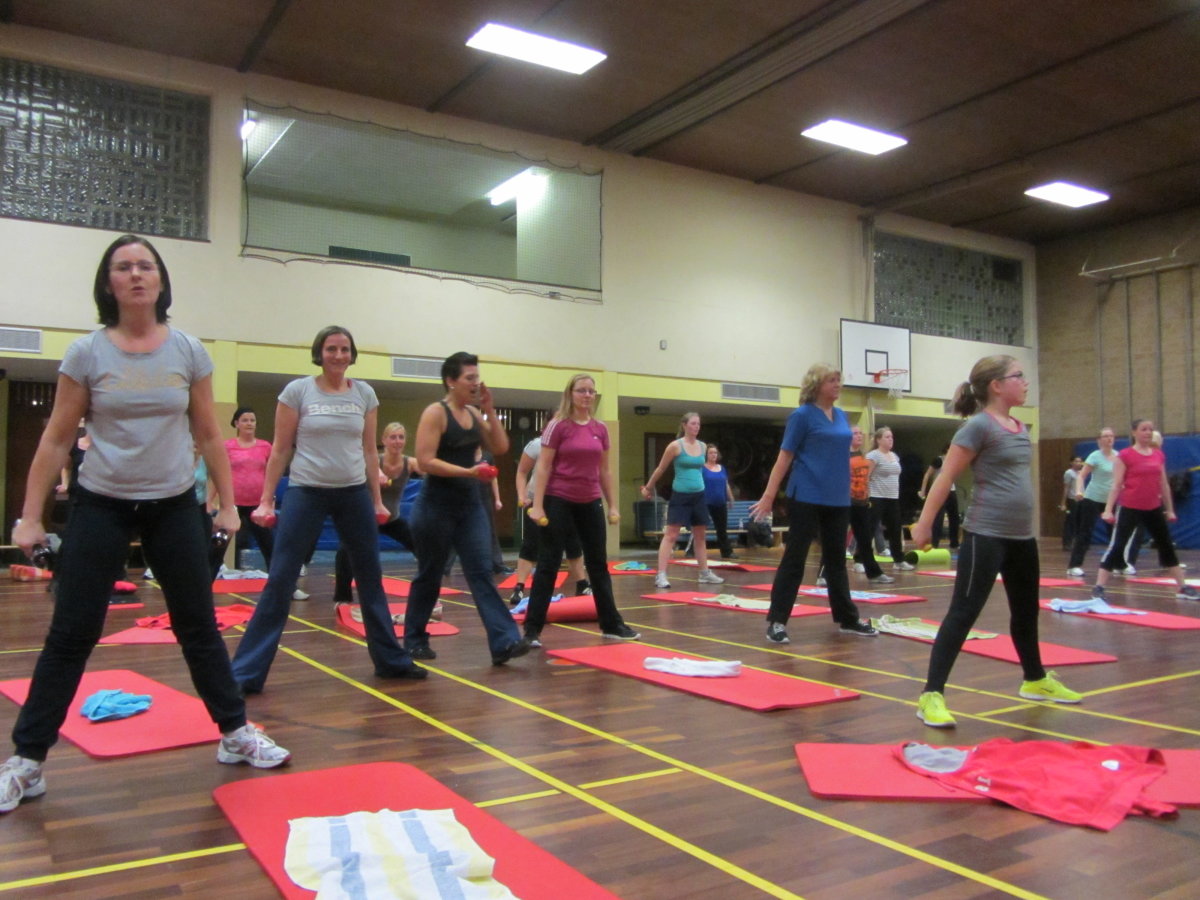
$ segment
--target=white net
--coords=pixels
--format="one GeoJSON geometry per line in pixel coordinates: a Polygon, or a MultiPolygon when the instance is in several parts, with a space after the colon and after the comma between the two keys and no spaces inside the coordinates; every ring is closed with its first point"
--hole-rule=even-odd
{"type": "Polygon", "coordinates": [[[885,370],[877,374],[878,383],[887,389],[889,397],[894,398],[898,398],[903,395],[909,370],[899,369],[893,370],[885,370]]]}

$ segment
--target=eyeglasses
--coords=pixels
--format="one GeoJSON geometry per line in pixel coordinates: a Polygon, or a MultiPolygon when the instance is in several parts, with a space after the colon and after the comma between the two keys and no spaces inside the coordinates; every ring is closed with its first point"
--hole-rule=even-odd
{"type": "Polygon", "coordinates": [[[597,393],[595,389],[589,388],[575,388],[571,391],[574,393],[578,393],[588,395],[594,395],[597,393]]]}
{"type": "Polygon", "coordinates": [[[117,272],[123,274],[128,274],[135,269],[144,274],[152,273],[158,270],[158,266],[155,262],[142,260],[134,262],[124,261],[110,266],[110,271],[117,272]]]}
{"type": "Polygon", "coordinates": [[[1010,374],[997,378],[996,380],[1019,379],[1023,381],[1027,381],[1025,373],[1021,372],[1018,372],[1010,374]]]}

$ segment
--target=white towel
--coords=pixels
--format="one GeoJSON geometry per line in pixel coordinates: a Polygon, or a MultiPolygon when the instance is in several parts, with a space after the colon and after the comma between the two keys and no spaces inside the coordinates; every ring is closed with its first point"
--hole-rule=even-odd
{"type": "Polygon", "coordinates": [[[1092,597],[1085,600],[1072,600],[1061,598],[1052,598],[1049,602],[1050,608],[1055,611],[1067,613],[1097,613],[1127,615],[1146,615],[1147,611],[1128,608],[1111,606],[1101,597],[1092,597]]]}
{"type": "Polygon", "coordinates": [[[422,810],[357,812],[343,816],[298,818],[289,821],[290,830],[285,852],[284,870],[297,885],[317,892],[318,900],[380,900],[387,898],[490,900],[517,900],[509,889],[492,877],[494,861],[475,842],[467,829],[456,820],[453,810],[422,810]]]}
{"type": "Polygon", "coordinates": [[[645,669],[677,675],[695,677],[735,677],[741,674],[741,661],[703,660],[676,658],[645,657],[644,662],[645,669]]]}

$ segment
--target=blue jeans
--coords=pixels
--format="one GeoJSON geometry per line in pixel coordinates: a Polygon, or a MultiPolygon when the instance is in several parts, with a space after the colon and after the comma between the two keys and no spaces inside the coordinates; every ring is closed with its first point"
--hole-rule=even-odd
{"type": "Polygon", "coordinates": [[[290,485],[279,515],[278,530],[267,584],[233,658],[233,675],[247,692],[261,692],[285,627],[301,566],[317,538],[327,516],[331,516],[340,540],[349,552],[350,562],[358,588],[369,653],[377,674],[387,677],[414,666],[413,661],[397,640],[383,587],[378,545],[378,531],[370,492],[365,484],[341,488],[321,488],[290,485]]]}
{"type": "Polygon", "coordinates": [[[542,529],[537,567],[533,578],[524,628],[527,635],[538,635],[544,627],[556,576],[571,532],[575,532],[582,547],[586,571],[591,585],[601,631],[615,635],[624,623],[615,603],[606,554],[606,520],[600,498],[583,503],[573,502],[548,494],[544,499],[544,510],[549,524],[542,529]]]}
{"type": "Polygon", "coordinates": [[[771,593],[771,604],[767,617],[769,623],[787,624],[796,600],[797,592],[803,581],[808,550],[814,538],[819,535],[821,547],[821,567],[826,581],[828,597],[834,621],[840,624],[851,624],[859,621],[859,613],[850,596],[845,555],[845,537],[849,520],[849,507],[837,507],[800,502],[789,498],[788,503],[789,528],[785,550],[774,580],[771,593]]]}
{"type": "Polygon", "coordinates": [[[123,576],[130,541],[135,529],[141,534],[143,552],[161,587],[174,631],[197,691],[214,722],[226,733],[245,724],[245,708],[232,675],[226,647],[215,622],[209,565],[210,534],[205,533],[192,489],[175,497],[151,501],[130,501],[99,495],[76,486],[69,528],[65,536],[56,573],[56,601],[50,629],[34,672],[32,685],[12,733],[17,755],[43,761],[58,736],[92,650],[102,634],[114,582],[123,576]]]}
{"type": "Polygon", "coordinates": [[[444,569],[452,551],[457,553],[478,613],[485,629],[489,648],[493,654],[501,653],[521,638],[520,634],[509,610],[493,582],[492,538],[488,515],[473,484],[462,485],[470,490],[459,490],[457,485],[448,486],[434,483],[426,479],[412,509],[409,522],[418,564],[418,573],[410,589],[405,618],[405,644],[409,649],[427,645],[429,640],[427,624],[440,592],[444,569]]]}

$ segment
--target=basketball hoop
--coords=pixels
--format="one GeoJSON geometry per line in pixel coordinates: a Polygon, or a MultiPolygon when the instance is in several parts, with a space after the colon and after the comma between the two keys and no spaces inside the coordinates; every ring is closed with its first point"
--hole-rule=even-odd
{"type": "Polygon", "coordinates": [[[904,392],[905,380],[909,370],[905,369],[884,369],[872,374],[875,384],[886,387],[890,398],[900,398],[904,392]]]}

